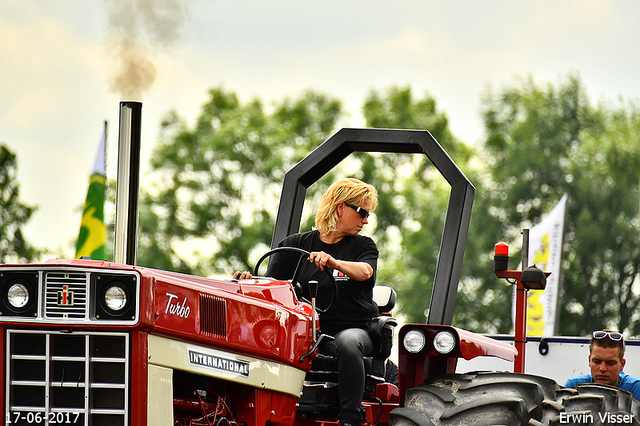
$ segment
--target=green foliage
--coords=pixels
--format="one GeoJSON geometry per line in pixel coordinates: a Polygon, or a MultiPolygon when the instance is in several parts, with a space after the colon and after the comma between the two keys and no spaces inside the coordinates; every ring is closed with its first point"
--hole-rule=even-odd
{"type": "Polygon", "coordinates": [[[36,208],[24,204],[19,201],[19,186],[16,182],[17,163],[15,154],[4,145],[0,143],[0,263],[31,261],[40,253],[26,241],[22,232],[22,226],[30,219],[36,208]]]}
{"type": "MultiPolygon", "coordinates": [[[[141,234],[138,264],[192,273],[221,274],[228,276],[235,270],[251,269],[257,257],[269,247],[284,173],[330,136],[340,116],[340,103],[310,91],[297,100],[285,100],[268,115],[258,100],[242,105],[234,94],[219,88],[211,91],[209,100],[192,130],[174,113],[168,114],[162,126],[160,142],[155,151],[152,164],[158,176],[157,186],[144,195],[140,209],[141,234]],[[183,242],[196,239],[211,248],[195,261],[182,259],[177,248],[183,242]]],[[[380,191],[380,203],[371,224],[365,231],[377,241],[381,254],[378,281],[397,288],[403,301],[403,312],[410,320],[424,322],[429,301],[448,196],[448,186],[426,157],[413,155],[357,153],[351,156],[345,167],[335,170],[309,189],[301,231],[311,229],[314,210],[321,192],[337,177],[354,176],[372,184],[380,191]]],[[[435,102],[429,95],[415,101],[409,88],[393,88],[384,94],[371,91],[364,108],[368,126],[421,129],[428,127],[449,152],[455,152],[463,161],[472,157],[472,150],[454,138],[450,133],[446,116],[436,110],[435,102]]]]}
{"type": "MultiPolygon", "coordinates": [[[[484,184],[489,178],[486,170],[476,161],[482,154],[458,140],[451,134],[446,115],[436,110],[436,101],[428,95],[419,100],[414,100],[410,88],[393,87],[382,95],[373,91],[365,102],[364,110],[368,126],[377,127],[423,129],[429,130],[476,187],[475,204],[466,247],[461,280],[453,324],[477,331],[510,332],[510,310],[505,311],[504,306],[510,306],[511,287],[496,281],[492,271],[492,256],[488,253],[502,234],[499,221],[486,214],[489,200],[484,184]]],[[[390,285],[396,289],[403,314],[409,322],[424,322],[428,313],[433,281],[449,194],[450,187],[434,169],[427,157],[419,156],[411,159],[409,155],[390,155],[380,169],[404,171],[392,176],[393,182],[373,180],[373,184],[384,191],[377,214],[379,227],[397,236],[395,240],[382,238],[380,228],[377,233],[382,265],[379,272],[379,282],[390,285]],[[391,205],[387,214],[386,204],[391,205]]]]}
{"type": "Polygon", "coordinates": [[[511,304],[514,288],[503,280],[498,280],[493,273],[493,248],[496,242],[504,240],[506,226],[497,217],[492,215],[493,208],[489,185],[485,177],[478,171],[469,177],[476,187],[473,211],[465,251],[461,280],[459,285],[453,320],[453,325],[476,332],[495,333],[512,333],[511,304]]]}
{"type": "MultiPolygon", "coordinates": [[[[608,326],[631,331],[634,335],[639,331],[634,322],[640,298],[632,289],[638,273],[640,239],[639,216],[640,196],[639,192],[640,175],[637,166],[640,153],[640,115],[637,108],[620,108],[595,107],[590,104],[577,76],[571,76],[556,88],[550,85],[544,90],[537,87],[529,80],[496,96],[488,96],[484,101],[487,159],[492,180],[487,197],[490,207],[489,214],[500,222],[505,238],[515,239],[520,227],[536,225],[542,214],[550,210],[566,191],[570,198],[563,271],[553,271],[564,275],[564,288],[561,294],[559,333],[569,335],[584,335],[595,329],[608,326]]],[[[488,298],[488,304],[501,303],[500,299],[488,298]]]]}
{"type": "MultiPolygon", "coordinates": [[[[536,86],[529,77],[496,93],[486,92],[482,107],[486,138],[482,147],[470,147],[451,134],[446,113],[437,110],[436,101],[427,94],[417,100],[409,87],[393,87],[383,92],[372,90],[362,106],[367,127],[429,130],[477,188],[453,324],[477,332],[512,333],[511,314],[513,287],[493,276],[493,247],[497,241],[519,242],[522,228],[535,226],[566,192],[570,197],[565,239],[563,271],[551,271],[562,276],[559,334],[584,335],[597,328],[613,327],[632,335],[640,335],[640,292],[637,287],[640,258],[640,112],[637,104],[591,105],[578,76],[571,75],[556,85],[536,86]]],[[[243,104],[234,93],[214,87],[192,127],[174,111],[165,116],[151,162],[154,184],[141,190],[139,226],[138,265],[193,274],[230,276],[234,270],[248,270],[270,245],[284,174],[331,135],[342,118],[341,101],[313,91],[265,108],[258,99],[243,104]]],[[[323,190],[338,177],[356,177],[376,186],[381,200],[364,233],[373,236],[381,252],[377,281],[397,289],[401,311],[409,322],[423,322],[427,315],[450,188],[426,157],[420,155],[356,153],[308,189],[301,232],[312,228],[314,209],[323,190]]],[[[36,209],[19,202],[15,154],[0,144],[0,262],[33,260],[39,253],[25,241],[21,229],[36,209]]],[[[113,182],[109,182],[107,196],[113,201],[113,182]]],[[[512,269],[520,255],[512,252],[512,269]]],[[[114,225],[109,221],[109,246],[114,225]]]]}
{"type": "Polygon", "coordinates": [[[235,95],[217,87],[209,92],[210,99],[204,106],[195,126],[191,129],[174,113],[168,114],[162,124],[160,140],[153,156],[152,165],[159,183],[144,196],[141,202],[139,264],[191,273],[223,274],[227,275],[238,269],[248,270],[257,258],[256,254],[266,250],[270,243],[284,174],[289,169],[328,137],[341,113],[341,102],[310,91],[296,100],[286,100],[275,106],[273,113],[266,113],[262,104],[257,99],[243,106],[235,95]],[[180,257],[177,247],[195,239],[200,241],[201,260],[188,262],[180,257]]]}
{"type": "Polygon", "coordinates": [[[604,106],[595,110],[593,114],[596,124],[583,130],[579,147],[573,153],[567,180],[568,191],[571,197],[567,264],[565,268],[563,308],[561,315],[561,332],[579,334],[603,327],[615,327],[635,335],[640,334],[640,326],[637,322],[640,299],[636,286],[640,262],[640,171],[637,166],[640,160],[640,111],[636,107],[613,109],[604,106]]]}
{"type": "MultiPolygon", "coordinates": [[[[428,94],[415,100],[410,88],[393,87],[384,92],[371,91],[362,108],[368,127],[429,130],[475,185],[476,195],[453,324],[478,332],[511,333],[512,286],[493,276],[493,246],[497,241],[519,241],[522,227],[533,227],[567,192],[570,197],[563,271],[552,271],[564,275],[559,332],[570,335],[582,335],[606,325],[637,334],[639,293],[635,288],[640,258],[640,168],[640,116],[637,106],[591,106],[577,76],[570,76],[558,86],[538,87],[529,79],[495,94],[487,92],[482,104],[487,140],[478,150],[457,140],[450,132],[447,118],[428,94]]],[[[166,115],[152,162],[156,184],[142,192],[138,264],[189,273],[229,275],[235,270],[251,269],[258,257],[269,247],[284,174],[334,132],[343,112],[339,101],[311,91],[294,100],[288,99],[267,109],[256,99],[243,105],[234,94],[217,87],[209,92],[210,97],[192,128],[174,112],[166,115]]],[[[380,203],[365,232],[376,240],[381,253],[377,282],[396,288],[403,313],[409,321],[424,322],[428,308],[449,191],[449,187],[424,156],[405,154],[379,154],[357,153],[308,190],[301,232],[312,228],[314,208],[321,193],[335,178],[353,176],[375,185],[380,194],[380,203]]]]}
{"type": "MultiPolygon", "coordinates": [[[[450,188],[425,155],[397,154],[387,154],[376,156],[361,154],[363,161],[363,170],[373,170],[370,174],[364,173],[364,179],[375,186],[380,194],[380,205],[376,211],[377,225],[374,235],[380,251],[380,266],[378,272],[378,283],[388,285],[396,289],[402,313],[409,322],[425,322],[429,306],[438,254],[450,188]]],[[[455,159],[464,171],[471,156],[473,151],[454,137],[448,127],[448,119],[444,113],[437,111],[435,100],[427,94],[421,99],[414,99],[410,88],[394,87],[382,94],[372,90],[365,102],[363,109],[367,127],[418,129],[427,129],[455,159]]]]}

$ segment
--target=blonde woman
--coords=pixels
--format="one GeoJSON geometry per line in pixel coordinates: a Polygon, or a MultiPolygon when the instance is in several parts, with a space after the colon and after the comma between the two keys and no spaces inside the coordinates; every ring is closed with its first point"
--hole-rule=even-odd
{"type": "MultiPolygon", "coordinates": [[[[330,341],[320,350],[324,353],[338,357],[339,371],[339,389],[341,410],[339,416],[341,425],[358,425],[362,422],[360,409],[365,383],[365,373],[363,356],[372,355],[373,344],[367,330],[369,321],[379,313],[373,298],[378,255],[377,246],[371,238],[359,235],[378,203],[378,195],[374,187],[359,180],[350,178],[334,182],[322,196],[315,217],[316,229],[305,233],[289,235],[278,246],[297,247],[310,252],[308,263],[304,261],[298,274],[301,281],[317,280],[319,284],[318,295],[318,306],[328,306],[333,293],[333,285],[324,271],[328,267],[338,285],[338,295],[329,310],[320,314],[320,328],[322,333],[334,336],[335,340],[330,341]]],[[[266,275],[278,279],[288,279],[293,276],[298,260],[298,253],[280,252],[271,257],[266,275]]],[[[248,272],[236,272],[234,278],[251,278],[248,272]]]]}

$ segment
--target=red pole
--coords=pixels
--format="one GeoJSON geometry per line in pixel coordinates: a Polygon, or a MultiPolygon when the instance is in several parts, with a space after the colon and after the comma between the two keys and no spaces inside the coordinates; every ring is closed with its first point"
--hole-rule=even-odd
{"type": "MultiPolygon", "coordinates": [[[[509,249],[507,244],[498,242],[495,246],[494,267],[494,272],[497,277],[516,281],[516,297],[515,334],[514,343],[517,350],[517,354],[514,361],[514,373],[524,373],[525,363],[526,336],[527,289],[522,285],[521,280],[522,271],[515,271],[507,270],[509,257],[508,254],[509,249]]],[[[523,229],[523,236],[522,259],[523,271],[528,265],[529,233],[529,229],[523,229]]]]}
{"type": "Polygon", "coordinates": [[[514,373],[524,373],[525,363],[526,326],[527,298],[527,289],[524,288],[519,278],[517,279],[516,296],[516,313],[515,336],[515,346],[518,352],[514,362],[514,373]]]}
{"type": "MultiPolygon", "coordinates": [[[[521,275],[517,278],[516,311],[515,344],[518,354],[514,362],[514,373],[524,373],[525,365],[526,334],[527,320],[527,291],[522,284],[521,275]]],[[[529,229],[523,229],[522,234],[523,235],[522,248],[521,270],[524,271],[529,265],[529,229]]]]}

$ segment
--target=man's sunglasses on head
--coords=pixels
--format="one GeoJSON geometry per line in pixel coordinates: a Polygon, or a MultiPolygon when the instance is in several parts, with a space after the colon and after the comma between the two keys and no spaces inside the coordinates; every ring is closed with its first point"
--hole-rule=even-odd
{"type": "Polygon", "coordinates": [[[345,203],[345,205],[353,209],[364,219],[368,218],[370,214],[367,210],[361,207],[356,206],[351,204],[345,203]]]}
{"type": "Polygon", "coordinates": [[[592,335],[594,339],[600,340],[606,338],[607,336],[613,341],[619,341],[623,340],[623,336],[622,334],[618,332],[598,331],[594,331],[592,335]]]}

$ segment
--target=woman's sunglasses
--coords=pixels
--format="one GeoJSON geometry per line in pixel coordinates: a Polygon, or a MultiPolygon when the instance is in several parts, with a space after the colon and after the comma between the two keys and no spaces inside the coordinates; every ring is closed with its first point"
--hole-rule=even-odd
{"type": "Polygon", "coordinates": [[[345,205],[353,209],[364,219],[368,218],[370,214],[367,210],[361,207],[356,206],[351,204],[345,203],[345,205]]]}

